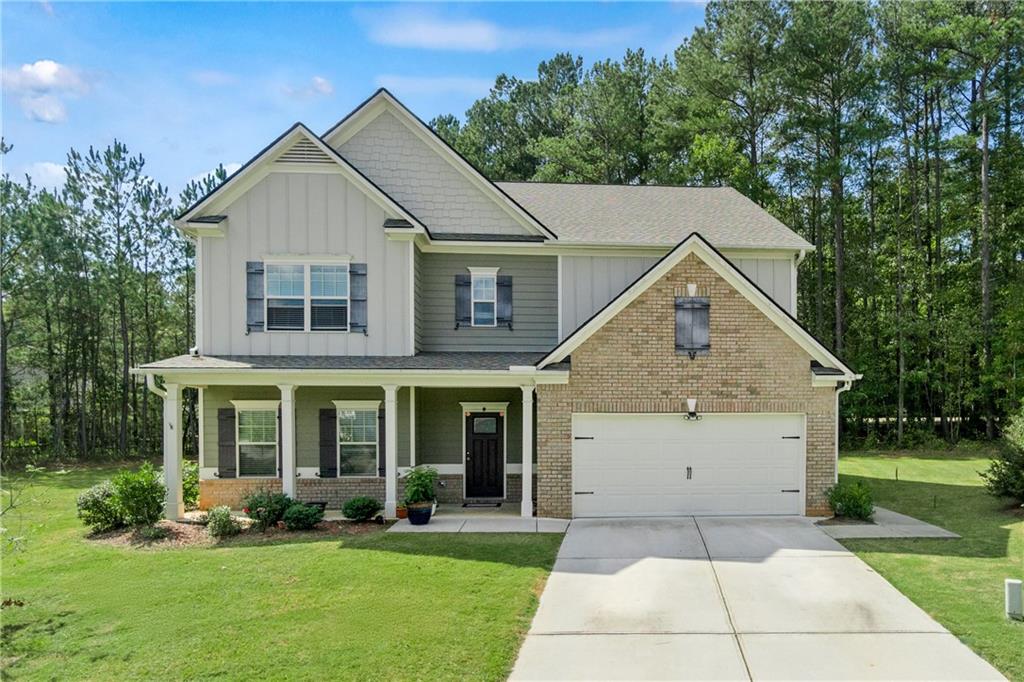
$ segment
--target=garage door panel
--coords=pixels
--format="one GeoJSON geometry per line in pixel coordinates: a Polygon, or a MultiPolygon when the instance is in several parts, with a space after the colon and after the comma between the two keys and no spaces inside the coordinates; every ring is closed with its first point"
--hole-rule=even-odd
{"type": "Polygon", "coordinates": [[[574,516],[705,514],[798,514],[802,512],[801,495],[789,491],[802,489],[804,460],[803,415],[707,415],[699,421],[686,421],[681,415],[579,414],[573,416],[573,466],[574,516]]]}

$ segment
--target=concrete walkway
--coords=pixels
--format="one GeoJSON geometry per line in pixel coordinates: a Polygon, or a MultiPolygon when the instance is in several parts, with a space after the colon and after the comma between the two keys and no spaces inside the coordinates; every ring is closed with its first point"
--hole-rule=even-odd
{"type": "Polygon", "coordinates": [[[576,520],[571,523],[527,637],[510,678],[514,680],[697,679],[759,680],[763,679],[932,680],[991,680],[1003,677],[880,576],[805,518],[679,518],[675,519],[576,520]]]}
{"type": "Polygon", "coordinates": [[[414,526],[406,519],[400,520],[390,527],[387,532],[402,533],[565,533],[570,521],[563,519],[539,518],[526,518],[519,516],[519,505],[504,505],[498,508],[465,508],[459,505],[442,504],[427,525],[414,526]]]}
{"type": "Polygon", "coordinates": [[[829,536],[837,539],[858,538],[937,538],[958,539],[959,535],[945,529],[887,509],[876,507],[873,519],[874,523],[848,523],[829,525],[818,522],[818,527],[829,536]]]}

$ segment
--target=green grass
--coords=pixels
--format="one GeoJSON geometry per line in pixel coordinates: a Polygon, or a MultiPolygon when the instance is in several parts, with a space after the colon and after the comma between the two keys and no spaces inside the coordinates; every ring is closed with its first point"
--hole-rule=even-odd
{"type": "Polygon", "coordinates": [[[1004,616],[1003,582],[1006,577],[1024,578],[1024,516],[1007,509],[1007,503],[987,495],[977,474],[986,468],[988,460],[983,457],[960,457],[937,453],[896,456],[881,454],[866,455],[851,453],[840,457],[841,479],[863,481],[872,489],[877,505],[944,527],[963,536],[958,540],[925,539],[843,540],[845,544],[907,596],[1012,680],[1024,680],[1024,623],[1008,621],[1004,616]]]}
{"type": "Polygon", "coordinates": [[[508,674],[561,540],[561,535],[408,535],[377,533],[363,536],[268,543],[234,542],[217,548],[135,549],[107,546],[85,539],[86,532],[75,517],[75,497],[82,489],[113,473],[109,468],[43,475],[33,495],[40,499],[25,512],[32,530],[24,553],[4,557],[2,596],[24,600],[25,606],[4,608],[2,630],[3,677],[12,679],[241,678],[500,679],[508,674]]]}

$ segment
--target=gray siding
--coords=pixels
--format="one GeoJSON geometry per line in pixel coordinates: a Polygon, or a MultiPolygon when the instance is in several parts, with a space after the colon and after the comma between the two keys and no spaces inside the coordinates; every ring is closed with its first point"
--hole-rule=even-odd
{"type": "Polygon", "coordinates": [[[418,326],[422,351],[506,351],[543,352],[551,349],[557,342],[557,258],[553,256],[490,256],[426,253],[421,255],[421,271],[417,306],[421,321],[418,326]],[[469,274],[468,267],[500,267],[499,274],[513,277],[513,330],[503,327],[489,328],[455,327],[454,279],[456,274],[469,274]]]}
{"type": "Polygon", "coordinates": [[[417,438],[417,464],[463,464],[462,444],[463,440],[464,416],[460,402],[509,402],[505,420],[507,451],[505,460],[509,463],[521,463],[522,423],[522,391],[516,388],[507,389],[469,388],[437,389],[420,387],[416,390],[417,438]]]}
{"type": "Polygon", "coordinates": [[[423,327],[424,323],[422,290],[423,284],[423,255],[418,249],[414,247],[414,269],[413,273],[414,281],[414,302],[415,350],[418,352],[423,350],[423,327]]]}
{"type": "MultiPolygon", "coordinates": [[[[561,261],[561,338],[565,338],[603,307],[658,261],[659,257],[619,256],[562,256],[561,261]]],[[[793,262],[788,259],[750,258],[733,259],[734,264],[786,310],[792,313],[792,274],[793,262]]]]}
{"type": "Polygon", "coordinates": [[[495,202],[501,200],[490,197],[389,112],[385,111],[365,126],[337,149],[342,155],[375,183],[435,232],[515,234],[531,234],[495,202]]]}
{"type": "Polygon", "coordinates": [[[206,354],[270,355],[407,355],[412,340],[409,254],[412,243],[387,241],[383,231],[384,212],[374,201],[340,175],[331,173],[271,173],[227,208],[228,231],[224,238],[204,237],[202,245],[203,292],[202,351],[206,354]],[[273,255],[305,255],[351,255],[352,261],[368,263],[368,335],[339,332],[256,332],[246,335],[245,261],[260,260],[273,255]]]}

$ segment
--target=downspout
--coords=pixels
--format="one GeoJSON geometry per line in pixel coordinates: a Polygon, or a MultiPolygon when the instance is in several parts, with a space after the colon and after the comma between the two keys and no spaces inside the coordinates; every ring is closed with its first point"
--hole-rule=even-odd
{"type": "Polygon", "coordinates": [[[156,385],[156,378],[154,374],[146,374],[146,386],[151,392],[163,399],[166,397],[166,391],[156,385]]]}
{"type": "Polygon", "coordinates": [[[847,380],[836,386],[835,393],[835,428],[834,445],[835,449],[834,462],[834,483],[838,483],[838,462],[839,440],[839,395],[844,392],[849,391],[852,387],[852,380],[847,380]]]}

